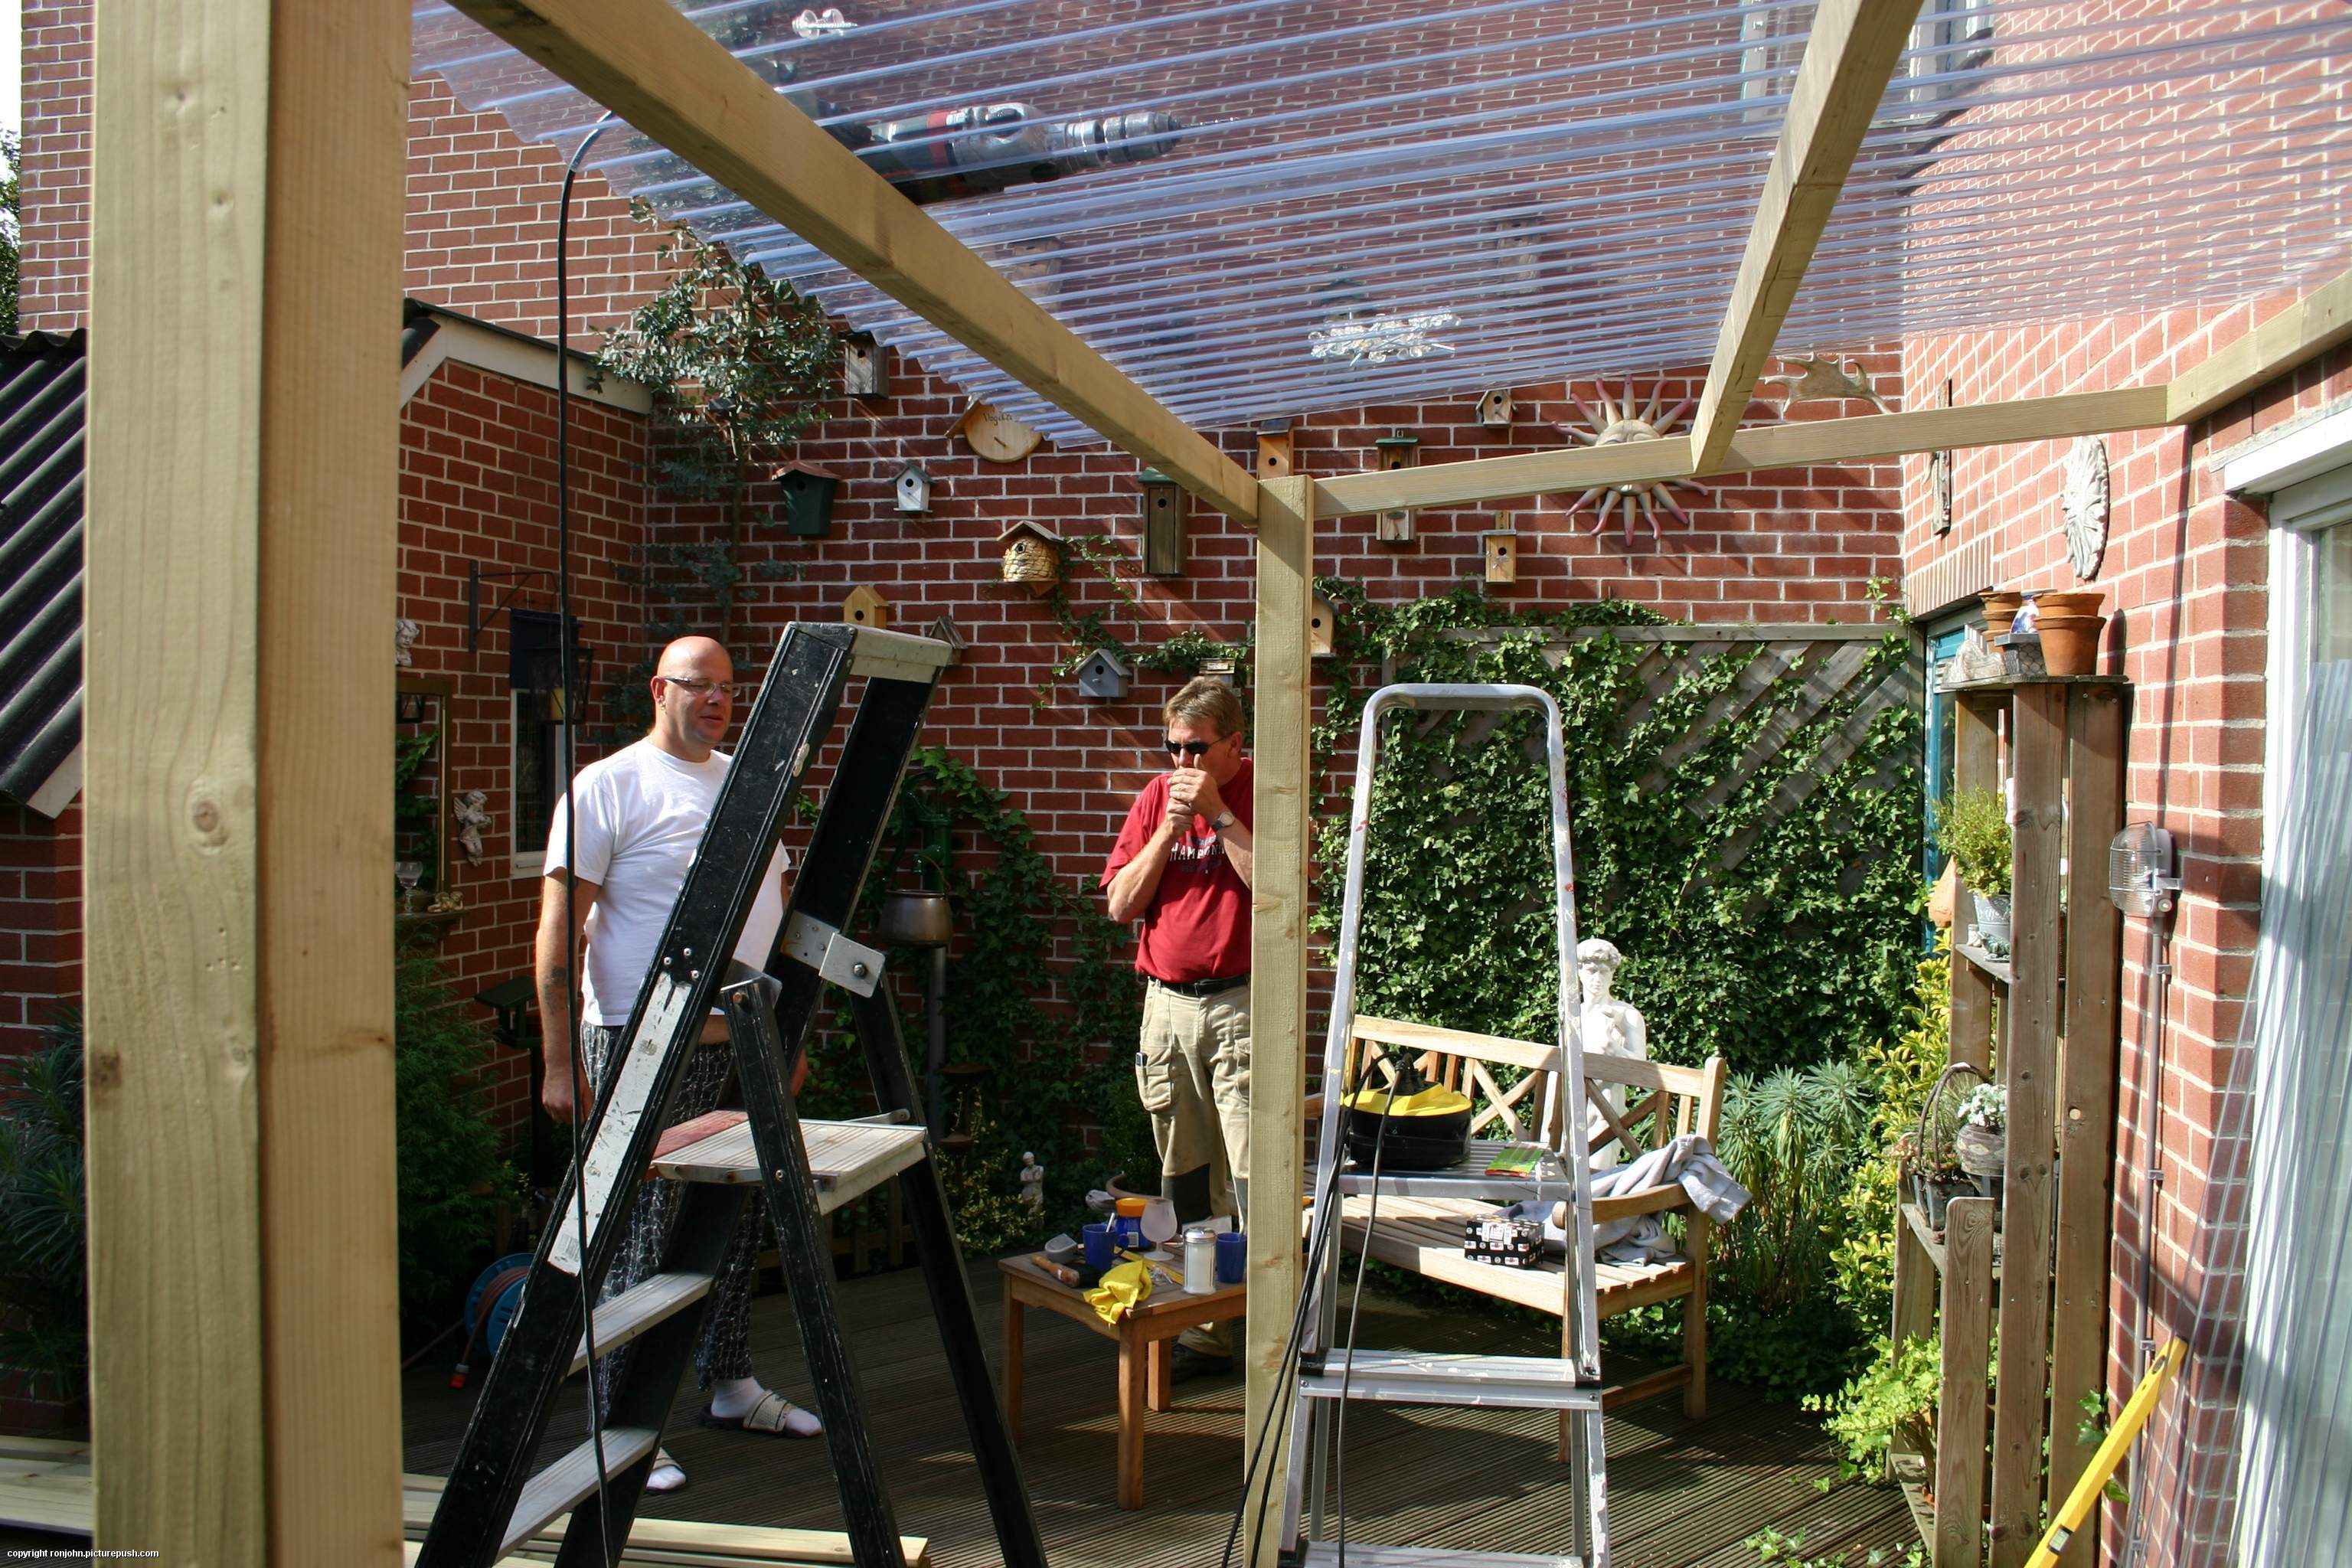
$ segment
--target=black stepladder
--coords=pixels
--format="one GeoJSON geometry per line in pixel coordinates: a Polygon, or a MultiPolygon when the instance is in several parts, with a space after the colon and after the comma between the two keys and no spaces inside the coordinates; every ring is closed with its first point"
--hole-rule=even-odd
{"type": "Polygon", "coordinates": [[[597,1091],[577,1186],[570,1178],[480,1395],[417,1561],[422,1568],[482,1568],[571,1511],[556,1563],[583,1568],[614,1560],[626,1542],[719,1267],[755,1182],[766,1194],[859,1568],[906,1568],[836,1304],[826,1214],[895,1174],[903,1176],[908,1212],[1004,1562],[1018,1568],[1044,1568],[1043,1546],[993,1385],[894,1005],[882,984],[884,957],[846,932],[950,648],[935,640],[853,626],[795,623],[785,629],[647,979],[597,1091]],[[610,1390],[602,1446],[605,1487],[598,1503],[598,1443],[588,1439],[535,1476],[525,1475],[565,1377],[588,1366],[581,1300],[595,1299],[621,1242],[686,1061],[712,1006],[724,1009],[748,1117],[743,1126],[669,1153],[656,1168],[687,1181],[660,1271],[595,1310],[595,1355],[631,1349],[610,1390]],[[866,680],[765,974],[730,961],[811,758],[827,736],[852,677],[866,680]],[[803,1122],[793,1107],[789,1078],[827,980],[848,989],[882,1115],[861,1123],[803,1122]]]}

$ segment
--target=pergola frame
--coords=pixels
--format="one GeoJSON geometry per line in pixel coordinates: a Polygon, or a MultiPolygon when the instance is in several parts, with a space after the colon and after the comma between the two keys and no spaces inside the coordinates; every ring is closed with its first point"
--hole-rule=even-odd
{"type": "MultiPolygon", "coordinates": [[[[396,294],[407,8],[255,0],[123,0],[100,9],[96,54],[88,849],[92,1314],[98,1543],[191,1563],[398,1563],[397,1340],[393,1300],[387,760],[373,737],[390,685],[397,377],[373,311],[396,294]]],[[[1278,1358],[1301,1280],[1297,1235],[1306,1051],[1311,597],[1315,521],[1403,507],[1460,506],[1556,490],[2189,423],[2352,336],[2352,273],[2336,279],[2163,385],[1746,429],[1738,422],[1898,56],[1918,0],[1823,0],[1689,436],[1324,479],[1256,479],[1091,349],[662,0],[457,0],[459,8],[1080,421],[1257,532],[1256,836],[1251,1300],[1246,1431],[1279,1399],[1278,1358]]]]}

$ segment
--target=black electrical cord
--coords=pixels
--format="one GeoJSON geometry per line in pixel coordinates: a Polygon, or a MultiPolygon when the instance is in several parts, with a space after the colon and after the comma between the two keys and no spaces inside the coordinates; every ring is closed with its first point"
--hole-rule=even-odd
{"type": "Polygon", "coordinates": [[[1335,1489],[1334,1509],[1337,1530],[1337,1568],[1346,1568],[1347,1539],[1344,1470],[1344,1437],[1362,1286],[1370,1258],[1371,1235],[1377,1222],[1382,1155],[1397,1089],[1398,1075],[1391,1074],[1375,1136],[1364,1247],[1360,1250],[1359,1264],[1349,1306],[1340,1394],[1335,1418],[1332,1466],[1335,1489]]]}
{"type": "MultiPolygon", "coordinates": [[[[593,126],[568,160],[559,196],[556,258],[557,548],[558,697],[562,714],[558,744],[558,769],[566,782],[562,801],[566,858],[576,862],[576,809],[573,797],[572,621],[570,590],[570,406],[568,237],[571,201],[579,169],[590,147],[616,117],[609,109],[593,126]]],[[[595,1459],[597,1504],[606,1566],[614,1568],[621,1544],[613,1540],[602,1389],[587,1263],[589,1243],[582,1133],[585,1100],[580,1030],[569,1017],[552,1022],[569,1031],[567,1056],[572,1091],[571,1162],[581,1261],[577,1282],[589,1368],[588,1426],[595,1459]]],[[[568,864],[564,868],[564,999],[569,1008],[578,973],[576,877],[568,864]]]]}

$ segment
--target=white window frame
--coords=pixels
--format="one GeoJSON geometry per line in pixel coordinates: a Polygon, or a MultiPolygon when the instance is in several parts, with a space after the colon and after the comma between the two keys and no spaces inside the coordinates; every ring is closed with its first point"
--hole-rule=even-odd
{"type": "MultiPolygon", "coordinates": [[[[519,713],[525,692],[509,690],[507,711],[509,735],[507,780],[509,806],[509,879],[535,879],[544,875],[545,846],[543,838],[527,848],[523,843],[523,826],[520,816],[522,795],[520,788],[522,764],[520,742],[524,724],[519,713]]],[[[567,724],[559,723],[550,726],[550,742],[558,757],[564,755],[567,724]]]]}

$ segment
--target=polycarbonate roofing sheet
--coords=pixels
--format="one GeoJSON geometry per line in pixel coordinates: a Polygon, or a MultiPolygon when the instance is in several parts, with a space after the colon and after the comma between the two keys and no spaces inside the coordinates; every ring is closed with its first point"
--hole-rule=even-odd
{"type": "MultiPolygon", "coordinates": [[[[930,213],[1153,395],[1199,426],[1706,361],[1711,353],[1811,19],[1811,0],[1499,0],[1436,6],[1382,0],[852,0],[838,17],[784,0],[686,5],[695,21],[927,203],[930,213]],[[1045,169],[1058,178],[988,188],[1045,169]]],[[[2161,7],[1928,0],[1781,340],[1791,352],[2279,290],[2343,266],[2352,8],[2335,1],[2161,7]]],[[[929,368],[1066,442],[1087,438],[1076,422],[648,141],[616,126],[586,156],[614,187],[730,246],[929,368]]],[[[441,72],[467,108],[500,110],[524,137],[573,149],[602,110],[443,5],[417,8],[415,68],[441,72]]]]}

